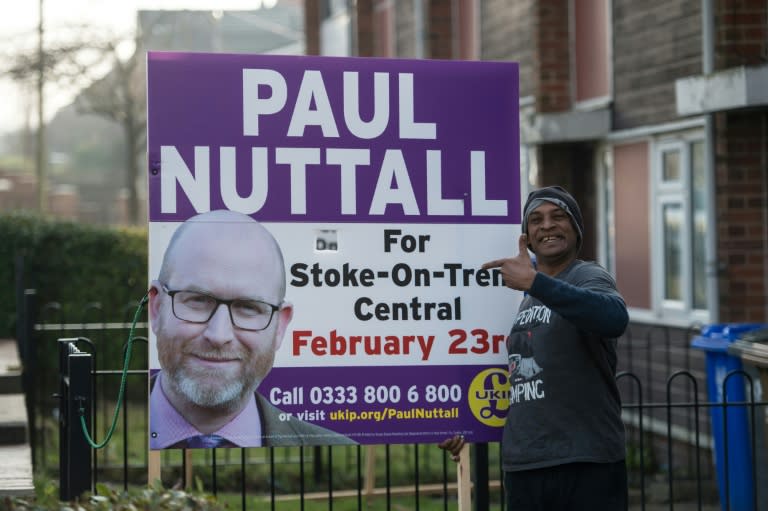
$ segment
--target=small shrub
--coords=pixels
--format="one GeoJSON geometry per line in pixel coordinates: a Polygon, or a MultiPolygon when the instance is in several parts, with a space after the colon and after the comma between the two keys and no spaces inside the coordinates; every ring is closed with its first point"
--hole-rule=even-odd
{"type": "Polygon", "coordinates": [[[0,511],[129,511],[146,510],[213,511],[226,510],[226,506],[216,501],[214,497],[206,494],[199,490],[191,492],[175,489],[167,489],[158,484],[145,488],[133,488],[126,491],[118,491],[103,485],[98,485],[98,495],[85,494],[82,498],[72,502],[62,502],[58,500],[58,489],[50,482],[32,499],[7,497],[0,502],[0,511]]]}

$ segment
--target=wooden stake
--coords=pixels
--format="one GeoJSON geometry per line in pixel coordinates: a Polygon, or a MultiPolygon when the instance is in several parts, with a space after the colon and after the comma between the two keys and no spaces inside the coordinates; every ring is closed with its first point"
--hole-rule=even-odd
{"type": "MultiPolygon", "coordinates": [[[[184,449],[185,465],[185,473],[186,489],[190,489],[194,487],[192,464],[192,449],[184,449]]],[[[214,451],[211,451],[212,456],[214,451]]]]}
{"type": "Polygon", "coordinates": [[[367,445],[365,448],[365,462],[364,487],[364,494],[367,500],[374,494],[375,488],[375,445],[367,445]]]}
{"type": "Polygon", "coordinates": [[[472,487],[470,469],[470,455],[469,444],[466,443],[460,452],[460,457],[457,468],[458,502],[458,511],[471,511],[471,491],[472,487]]]}
{"type": "Polygon", "coordinates": [[[148,483],[151,485],[157,481],[161,481],[161,452],[156,450],[149,450],[148,457],[148,483]]]}

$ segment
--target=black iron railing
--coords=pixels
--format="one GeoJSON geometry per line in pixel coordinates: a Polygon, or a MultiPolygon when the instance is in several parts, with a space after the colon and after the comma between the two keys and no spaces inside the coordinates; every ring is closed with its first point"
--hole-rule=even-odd
{"type": "MultiPolygon", "coordinates": [[[[768,467],[765,450],[766,401],[752,375],[741,371],[727,377],[744,379],[747,400],[719,403],[710,401],[705,384],[707,373],[703,354],[690,349],[690,341],[697,329],[678,330],[655,326],[633,328],[619,341],[619,385],[627,434],[627,458],[633,509],[644,509],[653,501],[673,502],[682,499],[701,505],[731,499],[735,482],[731,480],[735,462],[751,480],[755,510],[762,499],[768,467]],[[728,410],[737,408],[745,413],[751,452],[734,460],[732,450],[734,430],[728,410]],[[724,422],[721,433],[713,432],[712,415],[724,422]],[[724,458],[716,467],[715,459],[724,452],[724,458]]],[[[351,499],[353,509],[369,509],[371,501],[378,501],[384,509],[402,508],[418,510],[437,499],[445,510],[456,508],[456,466],[435,445],[405,445],[260,448],[162,451],[161,456],[161,478],[164,485],[192,486],[199,482],[207,490],[228,501],[232,509],[277,509],[284,500],[296,500],[302,510],[311,501],[322,501],[327,510],[342,499],[351,499]]],[[[34,411],[30,415],[35,471],[59,477],[61,439],[56,432],[57,421],[66,411],[53,395],[59,391],[58,371],[38,354],[54,348],[61,338],[81,336],[88,339],[92,357],[93,404],[89,426],[99,437],[110,421],[122,373],[119,366],[130,326],[128,322],[107,322],[96,304],[82,314],[87,320],[67,322],[54,303],[40,308],[37,322],[28,331],[21,354],[34,359],[25,360],[25,367],[35,368],[35,375],[24,378],[34,411]],[[102,355],[108,345],[113,355],[102,355]]],[[[99,483],[127,487],[147,485],[148,439],[146,324],[139,324],[136,354],[127,375],[126,398],[121,405],[121,423],[109,447],[90,453],[92,489],[99,483]]],[[[474,509],[503,509],[499,443],[471,446],[474,509]]],[[[127,305],[125,317],[133,310],[127,305]]]]}

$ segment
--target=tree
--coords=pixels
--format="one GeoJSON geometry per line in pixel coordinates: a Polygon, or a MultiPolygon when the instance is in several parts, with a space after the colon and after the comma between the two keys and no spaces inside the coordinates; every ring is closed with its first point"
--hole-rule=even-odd
{"type": "Polygon", "coordinates": [[[130,38],[118,36],[88,25],[58,27],[55,32],[44,30],[42,15],[36,33],[24,35],[14,40],[14,48],[0,55],[0,73],[27,87],[36,86],[38,97],[38,112],[36,174],[38,181],[38,209],[44,213],[48,177],[45,168],[45,126],[42,120],[44,89],[55,84],[57,88],[81,92],[74,101],[80,112],[96,114],[118,122],[122,126],[126,144],[126,186],[129,197],[129,222],[138,224],[139,216],[137,181],[139,173],[138,157],[144,145],[145,125],[143,82],[140,78],[139,59],[135,54],[123,59],[119,50],[130,38]],[[42,33],[46,33],[45,44],[42,33]]]}
{"type": "Polygon", "coordinates": [[[101,49],[103,55],[108,55],[112,65],[110,72],[87,88],[77,97],[75,104],[79,112],[96,114],[112,120],[120,124],[124,132],[126,152],[126,165],[125,186],[128,193],[128,218],[130,223],[135,224],[139,223],[139,209],[138,180],[140,173],[140,157],[146,145],[146,103],[140,54],[137,50],[128,58],[121,59],[117,44],[108,41],[101,49]]]}

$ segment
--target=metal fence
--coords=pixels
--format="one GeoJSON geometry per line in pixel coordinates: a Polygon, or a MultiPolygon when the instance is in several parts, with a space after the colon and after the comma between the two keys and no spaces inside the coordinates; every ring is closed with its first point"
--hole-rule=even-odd
{"type": "MultiPolygon", "coordinates": [[[[768,461],[765,454],[766,403],[754,372],[734,371],[726,379],[744,381],[747,399],[736,402],[713,402],[708,398],[705,355],[690,348],[690,341],[699,329],[677,330],[660,327],[632,327],[620,341],[620,371],[618,378],[627,433],[627,461],[632,509],[674,509],[675,502],[686,501],[703,510],[720,503],[723,509],[731,508],[734,495],[743,491],[744,481],[734,481],[734,474],[751,480],[749,508],[762,511],[768,506],[768,461]],[[745,435],[748,452],[739,454],[745,435]]],[[[229,503],[232,509],[332,509],[346,502],[344,509],[456,509],[456,466],[433,444],[223,449],[161,452],[163,485],[201,486],[229,503]]],[[[54,350],[60,338],[76,338],[80,348],[93,354],[93,403],[89,428],[98,441],[111,424],[122,372],[122,361],[134,305],[126,307],[125,322],[93,321],[103,314],[95,303],[74,321],[64,318],[56,303],[40,307],[35,324],[20,341],[25,370],[25,389],[30,401],[31,440],[35,472],[58,478],[60,468],[58,431],[62,414],[58,371],[42,353],[54,350]]],[[[147,391],[148,387],[146,323],[137,325],[134,355],[127,377],[125,399],[120,406],[120,423],[111,442],[104,448],[90,451],[93,489],[100,483],[126,488],[147,485],[148,445],[147,391]]],[[[499,444],[479,444],[471,447],[474,509],[503,509],[499,444]]]]}

